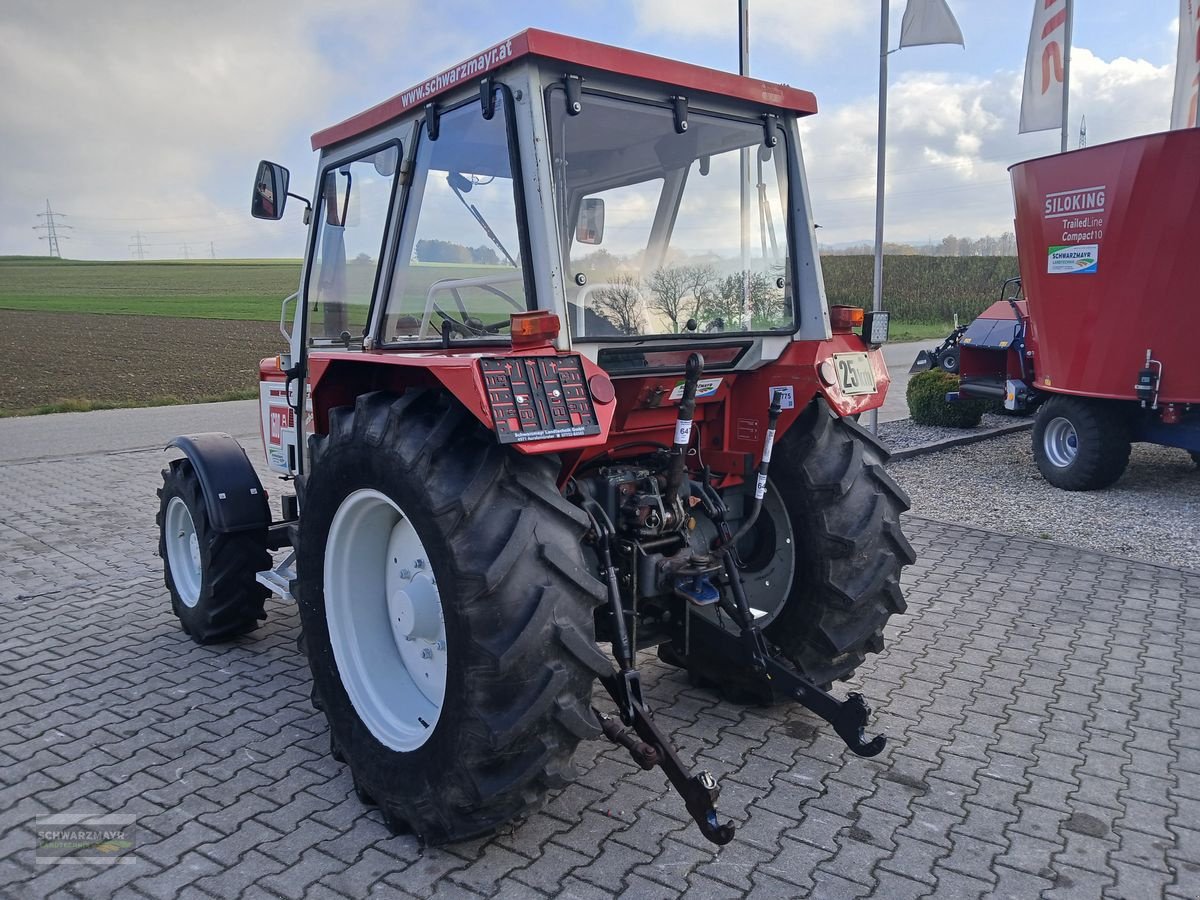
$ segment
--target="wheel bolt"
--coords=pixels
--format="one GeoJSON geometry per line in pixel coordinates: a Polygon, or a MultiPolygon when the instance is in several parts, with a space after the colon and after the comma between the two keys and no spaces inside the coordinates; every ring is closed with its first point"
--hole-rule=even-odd
{"type": "Polygon", "coordinates": [[[405,579],[412,579],[412,572],[408,569],[401,569],[399,575],[400,578],[405,579]]]}
{"type": "Polygon", "coordinates": [[[416,559],[413,564],[415,569],[421,570],[425,568],[425,559],[416,559]]]}
{"type": "Polygon", "coordinates": [[[422,650],[421,655],[423,659],[429,660],[433,658],[433,650],[427,647],[422,650]]]}
{"type": "Polygon", "coordinates": [[[436,649],[440,652],[445,652],[446,648],[446,642],[438,640],[435,645],[436,649]]]}

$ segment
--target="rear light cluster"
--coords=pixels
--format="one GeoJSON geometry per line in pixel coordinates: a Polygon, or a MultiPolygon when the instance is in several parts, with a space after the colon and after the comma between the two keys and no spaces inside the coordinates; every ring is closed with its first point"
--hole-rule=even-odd
{"type": "Polygon", "coordinates": [[[541,310],[511,314],[510,329],[513,350],[528,349],[553,345],[560,331],[560,322],[558,316],[551,312],[541,310]]]}
{"type": "Polygon", "coordinates": [[[858,307],[835,305],[829,309],[831,328],[834,333],[849,333],[861,327],[861,335],[865,343],[874,346],[884,343],[888,340],[890,314],[886,311],[875,311],[868,313],[858,307]]]}

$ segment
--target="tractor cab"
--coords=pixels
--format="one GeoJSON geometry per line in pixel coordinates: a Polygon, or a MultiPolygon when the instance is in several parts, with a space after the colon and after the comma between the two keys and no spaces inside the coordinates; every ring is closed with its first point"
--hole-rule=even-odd
{"type": "MultiPolygon", "coordinates": [[[[279,429],[271,466],[284,473],[303,465],[294,422],[311,416],[320,433],[328,409],[344,392],[322,388],[323,373],[354,361],[363,381],[438,377],[458,367],[463,354],[511,353],[542,347],[572,354],[616,383],[618,395],[641,389],[626,379],[682,375],[690,350],[704,355],[709,387],[783,363],[791,380],[812,381],[840,414],[855,414],[881,404],[889,379],[875,346],[886,337],[886,313],[866,322],[858,309],[826,306],[797,126],[799,119],[816,112],[815,97],[805,91],[531,29],[312,137],[320,158],[307,252],[286,366],[262,371],[264,439],[273,417],[294,427],[279,429]],[[289,365],[305,371],[310,409],[302,413],[293,390],[294,415],[278,409],[289,365]],[[429,362],[434,354],[457,357],[443,367],[429,362]]],[[[259,170],[252,213],[266,219],[282,216],[288,174],[277,174],[268,216],[258,187],[273,178],[259,170]]],[[[602,446],[606,410],[584,415],[600,426],[583,446],[602,446]]],[[[465,396],[464,402],[490,425],[493,411],[465,396]]],[[[771,384],[762,384],[755,396],[764,417],[771,384]]],[[[651,386],[671,393],[675,383],[651,386]]]]}

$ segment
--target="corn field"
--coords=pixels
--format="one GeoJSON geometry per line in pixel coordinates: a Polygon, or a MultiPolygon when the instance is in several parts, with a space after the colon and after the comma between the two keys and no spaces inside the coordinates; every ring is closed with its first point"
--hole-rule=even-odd
{"type": "MultiPolygon", "coordinates": [[[[950,322],[956,313],[963,322],[969,321],[999,297],[1003,281],[1018,274],[1017,257],[950,257],[911,255],[884,257],[883,308],[890,311],[894,320],[909,322],[950,322]]],[[[869,256],[829,255],[821,258],[828,303],[870,308],[872,296],[873,259],[869,256]]]]}

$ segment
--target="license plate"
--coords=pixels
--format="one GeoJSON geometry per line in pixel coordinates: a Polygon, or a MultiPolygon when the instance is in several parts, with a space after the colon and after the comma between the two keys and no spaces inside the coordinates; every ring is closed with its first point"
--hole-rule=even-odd
{"type": "Polygon", "coordinates": [[[847,395],[854,395],[875,393],[877,389],[875,378],[868,354],[863,352],[835,354],[832,358],[841,392],[847,395]]]}

